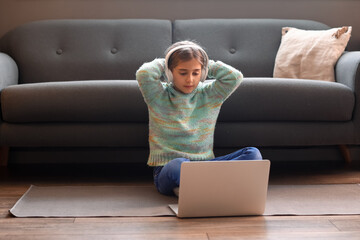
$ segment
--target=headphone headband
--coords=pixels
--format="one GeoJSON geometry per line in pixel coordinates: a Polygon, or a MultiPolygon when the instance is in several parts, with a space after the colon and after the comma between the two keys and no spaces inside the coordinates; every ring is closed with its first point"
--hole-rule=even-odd
{"type": "Polygon", "coordinates": [[[202,83],[206,79],[208,72],[208,63],[209,59],[207,53],[199,46],[195,44],[185,44],[176,47],[172,49],[166,54],[165,59],[165,73],[169,82],[172,82],[173,78],[172,72],[171,71],[168,66],[168,62],[172,54],[178,50],[184,48],[194,48],[200,51],[204,58],[204,63],[202,67],[202,72],[201,79],[202,83]]]}

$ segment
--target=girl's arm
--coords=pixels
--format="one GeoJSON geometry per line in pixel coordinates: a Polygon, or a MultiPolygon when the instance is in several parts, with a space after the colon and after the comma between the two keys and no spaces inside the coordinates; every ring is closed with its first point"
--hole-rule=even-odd
{"type": "Polygon", "coordinates": [[[165,59],[156,59],[152,61],[145,63],[137,70],[136,74],[136,78],[138,82],[141,91],[146,103],[150,103],[156,96],[164,90],[165,84],[160,81],[160,79],[164,73],[165,65],[165,59]]]}
{"type": "Polygon", "coordinates": [[[208,78],[215,79],[217,79],[212,83],[212,87],[211,89],[222,96],[224,100],[230,96],[236,89],[240,84],[243,79],[243,74],[238,70],[231,66],[224,63],[220,61],[216,61],[210,60],[209,63],[209,67],[208,78]]]}

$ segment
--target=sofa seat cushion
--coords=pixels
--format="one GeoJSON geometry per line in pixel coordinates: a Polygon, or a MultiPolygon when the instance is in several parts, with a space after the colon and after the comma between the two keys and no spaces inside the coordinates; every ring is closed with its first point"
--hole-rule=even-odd
{"type": "Polygon", "coordinates": [[[3,119],[5,122],[18,123],[57,122],[148,122],[148,116],[147,108],[139,89],[137,81],[133,80],[108,80],[104,81],[87,81],[59,82],[28,84],[16,85],[5,88],[1,94],[1,103],[3,119]]]}
{"type": "MultiPolygon", "coordinates": [[[[105,81],[95,81],[61,82],[16,85],[5,88],[1,94],[1,101],[3,120],[10,123],[66,122],[148,122],[148,114],[146,105],[135,80],[109,80],[105,81]]],[[[219,122],[264,121],[347,121],[351,120],[355,99],[354,94],[351,89],[340,83],[307,80],[263,78],[245,78],[240,86],[224,104],[220,112],[219,122]]]]}
{"type": "Polygon", "coordinates": [[[347,121],[351,121],[355,102],[354,92],[349,88],[342,84],[334,82],[328,82],[312,80],[292,79],[260,78],[245,78],[240,86],[224,104],[220,112],[218,121],[227,122],[252,121],[347,121]]]}

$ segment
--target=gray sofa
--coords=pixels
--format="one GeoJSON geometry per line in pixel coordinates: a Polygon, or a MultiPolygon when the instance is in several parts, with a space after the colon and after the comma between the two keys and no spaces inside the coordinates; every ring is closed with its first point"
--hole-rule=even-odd
{"type": "Polygon", "coordinates": [[[146,163],[148,151],[148,112],[135,79],[135,72],[142,63],[164,55],[164,51],[171,43],[186,39],[197,40],[206,50],[210,58],[223,61],[241,70],[246,77],[239,89],[225,102],[220,113],[215,133],[215,152],[220,154],[245,146],[256,146],[263,150],[263,156],[274,161],[279,160],[339,158],[345,157],[349,162],[360,143],[360,115],[359,110],[360,52],[345,52],[336,65],[336,83],[312,80],[272,78],[275,58],[281,39],[281,28],[285,26],[317,30],[330,28],[319,22],[304,20],[254,19],[206,19],[170,21],[166,20],[125,19],[121,20],[48,20],[29,23],[12,30],[0,39],[0,73],[1,107],[0,139],[2,164],[33,161],[66,162],[78,161],[129,162],[146,163]]]}

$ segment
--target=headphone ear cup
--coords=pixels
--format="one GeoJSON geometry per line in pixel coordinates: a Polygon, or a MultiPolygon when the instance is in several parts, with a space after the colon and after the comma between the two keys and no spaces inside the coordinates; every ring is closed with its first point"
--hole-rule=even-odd
{"type": "Polygon", "coordinates": [[[201,80],[203,82],[205,81],[208,75],[209,68],[208,70],[208,68],[209,58],[206,52],[200,47],[200,49],[199,49],[202,55],[203,55],[204,63],[202,71],[201,80]]]}
{"type": "Polygon", "coordinates": [[[173,82],[173,77],[172,73],[170,69],[166,68],[165,70],[165,74],[167,78],[167,81],[170,82],[168,83],[173,82]]]}
{"type": "Polygon", "coordinates": [[[201,82],[204,82],[206,80],[208,73],[208,66],[207,65],[202,69],[201,80],[200,78],[201,82]]]}

